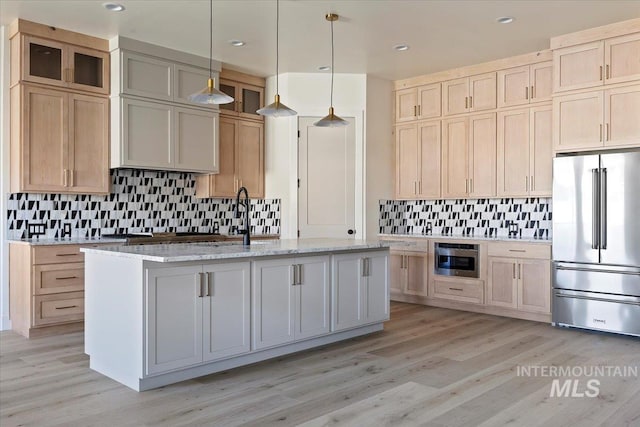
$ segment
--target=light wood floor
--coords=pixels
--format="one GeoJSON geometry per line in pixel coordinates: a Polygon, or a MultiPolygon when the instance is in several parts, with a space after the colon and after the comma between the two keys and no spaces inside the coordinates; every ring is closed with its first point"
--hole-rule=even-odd
{"type": "Polygon", "coordinates": [[[290,356],[141,393],[137,393],[89,369],[81,333],[27,340],[11,332],[0,332],[0,426],[168,426],[191,425],[231,426],[339,425],[368,426],[390,425],[467,426],[589,426],[593,425],[640,426],[640,378],[600,378],[600,396],[592,398],[549,397],[552,378],[517,376],[517,365],[591,366],[595,365],[640,366],[640,339],[554,328],[540,323],[393,302],[391,319],[382,332],[290,356]]]}

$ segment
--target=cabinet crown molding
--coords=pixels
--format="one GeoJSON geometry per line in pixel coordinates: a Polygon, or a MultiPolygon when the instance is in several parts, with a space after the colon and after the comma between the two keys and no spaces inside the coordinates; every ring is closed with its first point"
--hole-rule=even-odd
{"type": "Polygon", "coordinates": [[[637,18],[628,20],[571,33],[551,38],[549,47],[553,50],[585,43],[592,42],[633,33],[640,32],[640,18],[637,18]]]}
{"type": "Polygon", "coordinates": [[[107,40],[75,32],[21,19],[17,19],[10,24],[8,29],[9,39],[15,37],[18,33],[22,33],[62,42],[79,46],[87,47],[105,52],[109,52],[109,43],[107,40]]]}

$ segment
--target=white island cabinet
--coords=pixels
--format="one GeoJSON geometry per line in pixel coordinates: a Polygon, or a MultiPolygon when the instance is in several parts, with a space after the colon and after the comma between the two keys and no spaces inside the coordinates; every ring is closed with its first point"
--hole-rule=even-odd
{"type": "Polygon", "coordinates": [[[388,244],[383,242],[324,239],[283,240],[247,247],[237,244],[187,244],[136,246],[109,246],[85,249],[85,351],[89,355],[91,368],[138,391],[149,389],[381,330],[389,315],[389,293],[388,244]]]}

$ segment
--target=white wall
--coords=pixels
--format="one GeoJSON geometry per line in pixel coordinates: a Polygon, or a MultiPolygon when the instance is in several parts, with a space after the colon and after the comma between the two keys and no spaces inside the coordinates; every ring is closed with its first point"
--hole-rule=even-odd
{"type": "Polygon", "coordinates": [[[0,75],[0,197],[0,275],[0,330],[5,330],[10,329],[9,310],[8,245],[6,238],[7,230],[7,195],[9,192],[9,78],[9,57],[10,53],[7,27],[3,26],[0,29],[0,58],[1,62],[0,75]]]}
{"type": "MultiPolygon", "coordinates": [[[[378,211],[377,199],[391,197],[391,182],[386,182],[391,175],[392,165],[389,157],[391,152],[391,82],[369,78],[363,74],[336,74],[334,78],[334,105],[336,114],[343,118],[350,117],[355,118],[356,166],[356,199],[355,208],[357,236],[361,238],[375,238],[377,234],[378,211]],[[371,95],[371,105],[367,104],[371,95]]],[[[299,115],[289,118],[266,118],[265,177],[266,198],[281,198],[281,238],[296,238],[297,229],[298,125],[298,117],[322,117],[327,114],[330,102],[330,73],[287,73],[279,76],[279,90],[282,102],[297,111],[299,115]]],[[[271,103],[275,92],[275,76],[267,79],[266,102],[271,103]]]]}

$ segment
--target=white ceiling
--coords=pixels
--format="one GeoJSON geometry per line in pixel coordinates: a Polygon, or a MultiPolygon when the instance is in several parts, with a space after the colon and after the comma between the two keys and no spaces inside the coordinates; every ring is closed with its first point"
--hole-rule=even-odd
{"type": "MultiPolygon", "coordinates": [[[[328,12],[336,12],[342,17],[335,23],[336,73],[365,73],[394,80],[549,48],[549,37],[615,22],[640,17],[640,0],[474,0],[280,0],[280,72],[317,72],[318,66],[330,64],[330,26],[323,16],[328,12]],[[496,24],[495,19],[501,16],[512,16],[517,19],[509,25],[496,24]],[[391,48],[400,42],[412,46],[407,52],[396,52],[391,48]]],[[[17,17],[104,38],[120,35],[208,57],[208,0],[120,0],[127,10],[119,13],[109,12],[101,6],[104,0],[34,0],[22,1],[0,0],[0,23],[5,26],[17,17]]],[[[264,76],[273,75],[275,71],[275,0],[214,0],[214,57],[233,68],[264,76]],[[232,39],[242,39],[248,44],[241,48],[231,47],[227,42],[232,39]]]]}

